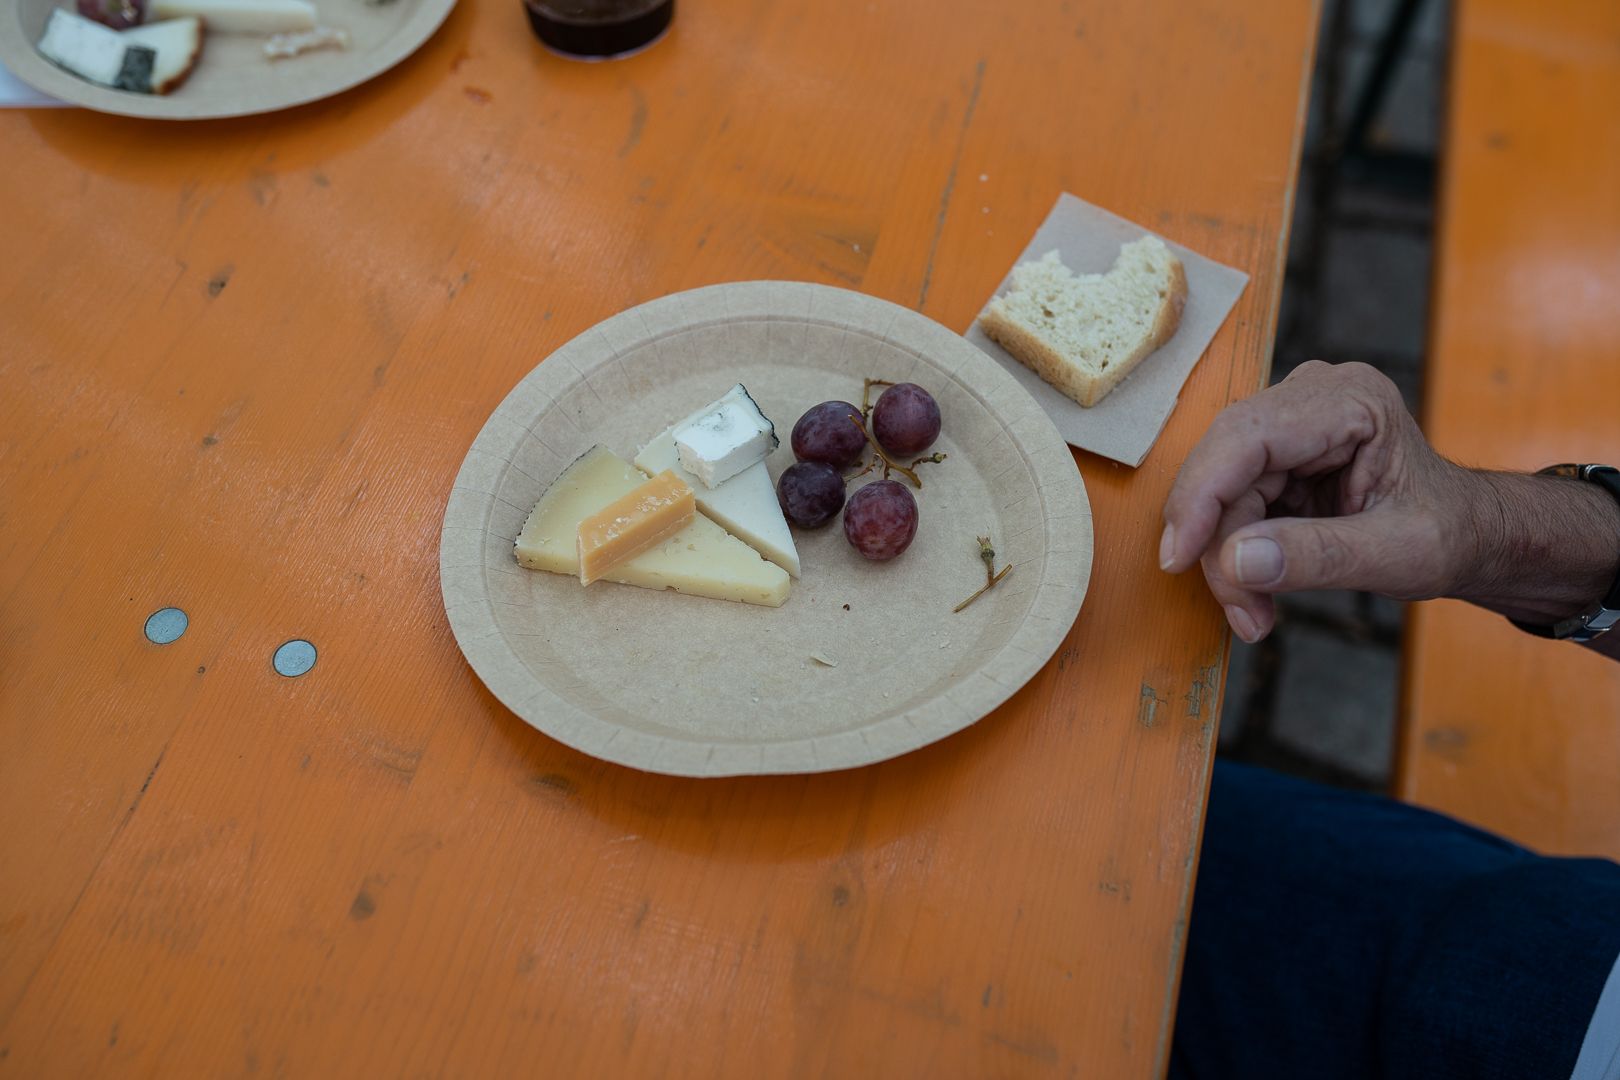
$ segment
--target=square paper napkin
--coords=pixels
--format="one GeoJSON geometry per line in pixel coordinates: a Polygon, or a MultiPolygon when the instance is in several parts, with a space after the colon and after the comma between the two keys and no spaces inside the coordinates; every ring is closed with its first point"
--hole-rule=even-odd
{"type": "MultiPolygon", "coordinates": [[[[1103,400],[1088,410],[1055,389],[986,336],[976,319],[965,337],[1004,367],[1033,395],[1068,443],[1134,467],[1140,464],[1158,437],[1177,402],[1181,388],[1246,286],[1248,276],[1161,237],[1183,262],[1189,293],[1178,329],[1169,341],[1146,359],[1103,400]]],[[[1070,271],[1082,274],[1108,271],[1123,244],[1151,231],[1066,193],[1061,195],[1018,261],[1036,260],[1055,248],[1070,271]]],[[[994,293],[999,296],[1009,287],[1011,270],[994,293]]]]}

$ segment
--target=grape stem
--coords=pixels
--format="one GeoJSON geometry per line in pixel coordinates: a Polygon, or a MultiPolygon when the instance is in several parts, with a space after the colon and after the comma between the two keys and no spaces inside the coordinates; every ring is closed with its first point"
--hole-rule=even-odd
{"type": "Polygon", "coordinates": [[[877,466],[881,460],[884,478],[888,479],[891,470],[901,473],[919,490],[923,487],[922,481],[915,471],[915,466],[924,463],[939,463],[945,461],[948,455],[940,452],[916,459],[909,467],[892,460],[857,417],[850,416],[851,421],[861,430],[864,437],[878,456],[867,467],[849,478],[853,479],[864,474],[877,466]]]}
{"type": "Polygon", "coordinates": [[[994,570],[995,551],[988,536],[976,537],[980,550],[979,555],[985,566],[987,583],[954,608],[953,613],[960,612],[1007,576],[1013,568],[1012,564],[1006,564],[999,573],[994,570]]]}
{"type": "Polygon", "coordinates": [[[859,478],[871,472],[881,462],[875,457],[857,472],[851,474],[845,478],[846,484],[851,481],[859,478]]]}
{"type": "Polygon", "coordinates": [[[872,407],[869,397],[871,387],[875,385],[886,386],[898,385],[888,380],[866,378],[863,385],[862,414],[863,419],[869,417],[872,407]]]}

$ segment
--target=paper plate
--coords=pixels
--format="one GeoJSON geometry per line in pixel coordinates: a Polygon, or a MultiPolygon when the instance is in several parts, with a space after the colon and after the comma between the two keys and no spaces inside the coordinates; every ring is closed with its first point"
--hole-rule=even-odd
{"type": "Polygon", "coordinates": [[[452,10],[455,0],[387,0],[373,5],[361,0],[317,0],[322,22],[347,31],[351,39],[347,51],[319,50],[273,62],[262,56],[263,35],[207,33],[199,63],[181,87],[168,95],[150,95],[110,89],[83,80],[45,59],[35,48],[53,8],[74,6],[52,0],[21,0],[0,13],[0,61],[25,83],[62,100],[102,112],[159,119],[208,119],[264,113],[319,100],[358,85],[398,64],[427,41],[452,10]]]}
{"type": "Polygon", "coordinates": [[[909,309],[849,291],[802,283],[756,282],[715,286],[670,296],[618,314],[565,345],[521,381],[490,417],[465,458],[447,504],[441,542],[441,586],[452,632],[472,667],[500,700],[540,731],[582,752],[643,770],[689,776],[816,772],[863,765],[899,755],[960,731],[1005,701],[1049,659],[1074,623],[1089,579],[1093,543],[1089,501],[1071,453],[1047,416],[1007,372],[959,336],[909,309]],[[543,489],[572,461],[597,442],[628,458],[661,429],[742,382],[779,428],[784,442],[767,463],[774,478],[793,461],[787,434],[802,411],[825,399],[860,400],[864,377],[916,382],[932,392],[942,410],[944,463],[921,465],[920,526],[911,548],[890,563],[869,563],[848,546],[839,521],[815,531],[794,530],[804,570],[785,606],[771,609],[599,582],[583,589],[576,579],[520,568],[512,543],[543,489]],[[1001,583],[960,614],[951,609],[985,582],[975,536],[987,534],[1013,570],[1001,583]]]}

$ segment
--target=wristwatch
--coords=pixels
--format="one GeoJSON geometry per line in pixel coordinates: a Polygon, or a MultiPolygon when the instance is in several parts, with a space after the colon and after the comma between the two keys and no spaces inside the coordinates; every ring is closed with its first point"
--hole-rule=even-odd
{"type": "MultiPolygon", "coordinates": [[[[1519,629],[1538,636],[1583,643],[1591,641],[1620,623],[1620,574],[1617,575],[1608,592],[1593,609],[1549,625],[1510,620],[1519,629]]],[[[1603,464],[1559,464],[1539,470],[1537,475],[1552,475],[1588,481],[1600,485],[1620,503],[1620,469],[1603,464]]]]}

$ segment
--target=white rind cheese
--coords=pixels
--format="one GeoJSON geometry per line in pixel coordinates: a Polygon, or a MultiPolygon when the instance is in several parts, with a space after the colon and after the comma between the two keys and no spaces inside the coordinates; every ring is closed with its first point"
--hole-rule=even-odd
{"type": "Polygon", "coordinates": [[[674,426],[672,432],[680,464],[706,488],[713,489],[764,458],[779,445],[773,423],[762,412],[740,382],[723,396],[674,426]]]}
{"type": "Polygon", "coordinates": [[[106,86],[113,86],[122,67],[127,44],[119,33],[99,23],[64,9],[54,9],[38,44],[39,52],[53,62],[89,81],[106,86]]]}
{"type": "Polygon", "coordinates": [[[61,8],[53,10],[38,48],[43,57],[91,82],[113,88],[145,93],[164,94],[181,84],[195,65],[202,47],[202,25],[197,18],[181,18],[158,21],[119,31],[61,8]]]}
{"type": "MultiPolygon", "coordinates": [[[[662,544],[614,567],[602,579],[654,590],[669,589],[689,595],[775,607],[785,602],[792,586],[788,574],[699,513],[688,526],[667,539],[662,544]]],[[[525,567],[579,577],[578,536],[580,521],[645,483],[645,478],[630,464],[603,447],[597,445],[563,471],[540,498],[515,542],[516,560],[525,567]]]]}
{"type": "Polygon", "coordinates": [[[635,458],[636,467],[649,476],[671,469],[693,489],[699,510],[772,562],[796,578],[800,576],[801,567],[791,531],[784,517],[765,462],[759,460],[713,489],[705,487],[681,465],[672,430],[667,429],[650,442],[635,458]]]}

